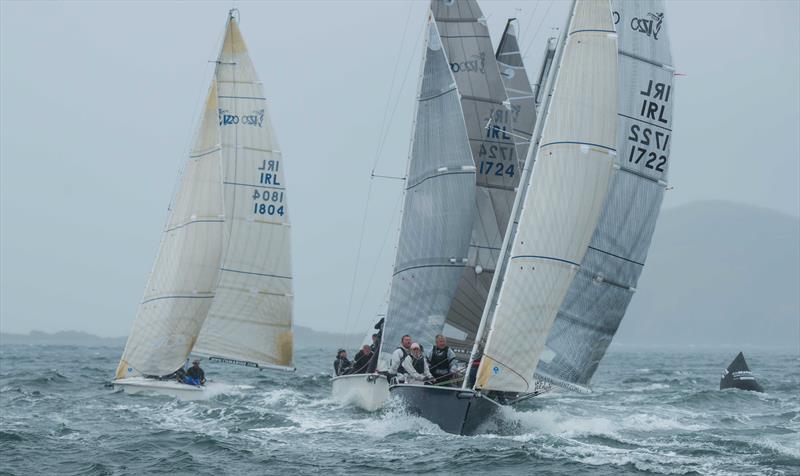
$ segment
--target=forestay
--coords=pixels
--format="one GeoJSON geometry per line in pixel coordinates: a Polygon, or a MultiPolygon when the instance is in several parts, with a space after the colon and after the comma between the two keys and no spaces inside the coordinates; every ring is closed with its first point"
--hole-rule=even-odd
{"type": "Polygon", "coordinates": [[[230,16],[215,73],[219,91],[218,118],[222,147],[226,239],[219,283],[211,308],[195,348],[195,353],[266,366],[292,367],[292,275],[290,255],[290,227],[285,176],[285,165],[272,126],[262,85],[258,78],[236,20],[230,16]]]}
{"type": "MultiPolygon", "coordinates": [[[[507,22],[506,28],[497,49],[496,56],[503,84],[505,88],[510,105],[512,135],[516,149],[517,166],[516,170],[521,174],[531,140],[536,119],[536,108],[535,99],[524,64],[517,36],[517,22],[512,19],[507,22]]],[[[546,61],[542,68],[544,72],[547,68],[546,61]]],[[[545,58],[549,57],[546,53],[545,58]]]]}
{"type": "Polygon", "coordinates": [[[634,292],[647,255],[666,185],[671,140],[673,93],[673,68],[662,0],[615,1],[613,5],[613,16],[619,36],[619,100],[617,145],[620,152],[617,158],[620,168],[615,172],[607,201],[588,250],[581,263],[581,269],[572,283],[552,328],[537,371],[538,375],[557,384],[584,386],[588,384],[619,326],[634,292]]]}
{"type": "Polygon", "coordinates": [[[533,391],[533,375],[548,332],[592,237],[609,188],[616,148],[617,80],[617,44],[609,0],[580,0],[575,4],[551,101],[549,105],[532,175],[524,198],[515,235],[506,241],[510,251],[507,266],[495,285],[500,290],[486,317],[491,324],[474,388],[514,392],[533,391]]]}
{"type": "Polygon", "coordinates": [[[222,190],[220,141],[217,114],[217,84],[212,81],[205,104],[204,113],[174,199],[161,242],[159,251],[116,373],[116,379],[141,375],[166,375],[181,367],[193,346],[211,305],[219,271],[223,238],[224,212],[222,206],[222,190]]]}
{"type": "Polygon", "coordinates": [[[468,265],[464,271],[447,317],[447,323],[467,334],[471,341],[479,325],[514,200],[519,174],[514,141],[511,132],[513,125],[512,114],[495,56],[485,19],[475,0],[432,0],[431,7],[443,43],[446,60],[457,84],[473,162],[476,168],[476,184],[475,217],[471,233],[468,265]]]}
{"type": "Polygon", "coordinates": [[[413,131],[412,143],[408,166],[401,226],[386,320],[384,325],[382,351],[385,357],[395,349],[404,334],[409,334],[430,349],[434,335],[440,332],[467,259],[475,204],[475,171],[467,139],[467,134],[456,85],[445,56],[436,24],[429,18],[413,131]]]}

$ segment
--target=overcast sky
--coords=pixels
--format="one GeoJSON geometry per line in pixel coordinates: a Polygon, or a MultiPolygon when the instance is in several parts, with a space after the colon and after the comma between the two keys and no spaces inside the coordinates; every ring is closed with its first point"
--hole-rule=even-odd
{"type": "MultiPolygon", "coordinates": [[[[22,2],[0,1],[0,214],[0,330],[7,332],[78,329],[106,336],[126,335],[129,330],[158,246],[176,176],[187,151],[198,109],[203,98],[231,2],[22,2]]],[[[285,161],[293,227],[295,323],[327,330],[343,331],[370,173],[381,141],[385,138],[376,173],[402,176],[406,165],[427,1],[297,2],[239,2],[241,27],[264,87],[285,161]]],[[[677,71],[687,74],[676,79],[674,134],[666,208],[702,199],[734,200],[800,215],[800,62],[800,1],[669,1],[664,22],[670,33],[677,71]]],[[[349,331],[361,331],[380,307],[389,286],[402,182],[375,180],[365,234],[349,331]]],[[[564,23],[568,2],[481,1],[496,46],[507,17],[518,17],[529,73],[535,77],[545,40],[564,23]]]]}

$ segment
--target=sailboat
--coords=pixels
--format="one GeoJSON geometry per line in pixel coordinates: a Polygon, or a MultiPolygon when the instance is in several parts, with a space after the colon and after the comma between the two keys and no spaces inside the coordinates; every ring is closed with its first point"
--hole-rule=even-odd
{"type": "Polygon", "coordinates": [[[724,373],[720,381],[720,390],[731,388],[760,392],[763,392],[763,388],[757,381],[750,370],[746,362],[742,352],[740,352],[727,368],[724,373]]]}
{"type": "MultiPolygon", "coordinates": [[[[404,334],[409,334],[426,348],[432,348],[436,336],[448,327],[458,334],[448,336],[448,345],[464,360],[468,357],[491,282],[522,166],[518,158],[525,156],[535,121],[535,101],[517,44],[515,25],[508,24],[496,54],[492,47],[485,21],[476,1],[458,3],[433,1],[429,15],[418,88],[411,149],[407,167],[403,212],[385,327],[380,346],[381,368],[386,369],[389,356],[404,334]],[[459,41],[461,28],[469,28],[474,34],[469,42],[459,41]],[[448,29],[449,34],[440,34],[439,27],[448,29]]],[[[351,403],[368,410],[378,408],[389,395],[387,377],[378,373],[371,376],[340,376],[333,379],[333,395],[345,395],[351,403]]]]}
{"type": "Polygon", "coordinates": [[[113,382],[114,387],[129,393],[149,392],[167,394],[187,399],[204,398],[205,388],[179,383],[168,377],[183,366],[190,353],[216,361],[262,369],[293,370],[292,306],[293,302],[290,251],[290,227],[284,163],[272,126],[262,85],[258,78],[238,25],[238,10],[229,11],[224,37],[189,158],[185,165],[162,237],[160,248],[113,382]]]}

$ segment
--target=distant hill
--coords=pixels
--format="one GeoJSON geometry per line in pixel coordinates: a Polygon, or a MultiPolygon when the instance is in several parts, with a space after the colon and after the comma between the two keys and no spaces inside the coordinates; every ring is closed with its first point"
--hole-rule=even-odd
{"type": "Polygon", "coordinates": [[[703,201],[667,210],[661,214],[647,262],[635,295],[614,342],[642,345],[718,346],[722,345],[772,347],[800,347],[800,219],[770,210],[737,203],[718,201],[703,201]]]}
{"type": "MultiPolygon", "coordinates": [[[[22,334],[0,333],[0,344],[59,345],[95,346],[124,347],[127,337],[101,337],[79,331],[63,331],[52,333],[37,331],[32,331],[28,334],[22,334]]],[[[300,348],[312,348],[329,349],[333,352],[339,347],[344,345],[351,353],[355,351],[363,338],[363,335],[350,335],[317,331],[303,326],[295,326],[295,347],[300,348]]]]}

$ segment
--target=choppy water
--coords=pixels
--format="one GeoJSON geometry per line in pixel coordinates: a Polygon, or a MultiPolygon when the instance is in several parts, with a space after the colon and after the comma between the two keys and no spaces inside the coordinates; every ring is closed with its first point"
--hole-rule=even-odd
{"type": "Polygon", "coordinates": [[[588,395],[557,393],[532,400],[502,416],[512,423],[493,433],[470,437],[447,435],[426,420],[408,416],[394,406],[373,415],[331,401],[328,368],[332,360],[331,352],[304,350],[297,352],[297,374],[263,372],[232,366],[205,364],[209,377],[222,384],[219,394],[206,401],[184,402],[164,397],[118,394],[105,386],[122,349],[106,348],[25,346],[4,345],[0,350],[0,473],[121,474],[164,473],[220,474],[267,473],[310,474],[460,473],[517,474],[800,474],[800,357],[795,353],[745,353],[749,364],[767,391],[763,394],[734,390],[718,391],[719,376],[737,351],[694,353],[611,352],[606,358],[594,380],[595,393],[588,395]]]}

